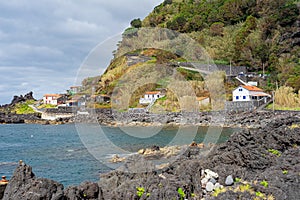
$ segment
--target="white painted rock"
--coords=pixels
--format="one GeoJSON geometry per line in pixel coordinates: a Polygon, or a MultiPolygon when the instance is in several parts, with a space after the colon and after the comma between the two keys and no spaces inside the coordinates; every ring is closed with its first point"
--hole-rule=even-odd
{"type": "Polygon", "coordinates": [[[206,169],[205,172],[208,177],[211,178],[217,179],[218,178],[218,174],[217,173],[210,170],[211,169],[206,169]]]}

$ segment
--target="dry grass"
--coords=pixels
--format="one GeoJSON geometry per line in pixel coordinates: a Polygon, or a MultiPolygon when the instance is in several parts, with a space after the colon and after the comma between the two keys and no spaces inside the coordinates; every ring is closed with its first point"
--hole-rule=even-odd
{"type": "Polygon", "coordinates": [[[300,94],[296,95],[298,94],[294,93],[294,89],[290,87],[283,86],[276,90],[275,93],[275,105],[279,106],[280,107],[291,108],[295,108],[300,107],[300,94]]]}

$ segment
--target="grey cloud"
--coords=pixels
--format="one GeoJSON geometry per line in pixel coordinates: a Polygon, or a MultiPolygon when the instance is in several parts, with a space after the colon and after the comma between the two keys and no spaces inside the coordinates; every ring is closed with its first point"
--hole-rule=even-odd
{"type": "Polygon", "coordinates": [[[83,62],[90,52],[97,45],[108,38],[121,33],[129,24],[131,19],[139,17],[143,18],[157,5],[164,0],[109,0],[96,0],[82,1],[60,0],[10,0],[0,2],[0,86],[0,104],[6,103],[11,99],[11,95],[19,93],[24,93],[31,90],[36,92],[39,99],[43,93],[54,92],[59,92],[66,89],[76,81],[80,82],[85,76],[98,75],[106,68],[112,56],[112,52],[116,47],[116,41],[112,40],[109,47],[104,45],[104,49],[93,54],[92,59],[90,58],[88,62],[83,62]],[[77,70],[79,75],[76,80],[76,74],[77,70]],[[84,69],[79,67],[85,65],[84,69]],[[9,69],[4,70],[4,67],[9,69]]]}

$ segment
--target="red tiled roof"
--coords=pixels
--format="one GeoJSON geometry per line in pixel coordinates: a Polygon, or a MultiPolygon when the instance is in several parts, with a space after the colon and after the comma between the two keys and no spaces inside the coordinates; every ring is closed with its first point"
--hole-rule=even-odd
{"type": "Polygon", "coordinates": [[[197,97],[197,101],[201,101],[208,98],[210,97],[197,97]]]}
{"type": "Polygon", "coordinates": [[[56,94],[46,94],[43,96],[47,97],[51,96],[52,97],[60,97],[62,95],[56,94]]]}
{"type": "Polygon", "coordinates": [[[248,86],[242,85],[240,86],[250,91],[263,91],[263,90],[255,86],[248,86]]]}
{"type": "Polygon", "coordinates": [[[157,94],[161,92],[159,91],[149,91],[144,94],[157,94]]]}

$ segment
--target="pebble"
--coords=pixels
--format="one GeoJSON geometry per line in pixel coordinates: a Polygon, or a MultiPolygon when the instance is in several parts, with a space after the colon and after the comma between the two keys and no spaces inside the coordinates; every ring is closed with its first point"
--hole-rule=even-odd
{"type": "Polygon", "coordinates": [[[214,178],[217,179],[218,178],[218,174],[217,173],[210,170],[211,169],[206,169],[205,171],[206,175],[210,177],[210,178],[214,178]]]}
{"type": "Polygon", "coordinates": [[[210,192],[214,190],[214,184],[212,182],[208,182],[206,185],[206,188],[205,188],[207,192],[210,192]]]}
{"type": "Polygon", "coordinates": [[[226,186],[230,186],[233,185],[234,181],[232,175],[228,175],[230,176],[227,176],[225,182],[226,186]]]}
{"type": "Polygon", "coordinates": [[[163,179],[167,179],[166,178],[163,174],[159,174],[158,176],[163,179]]]}

